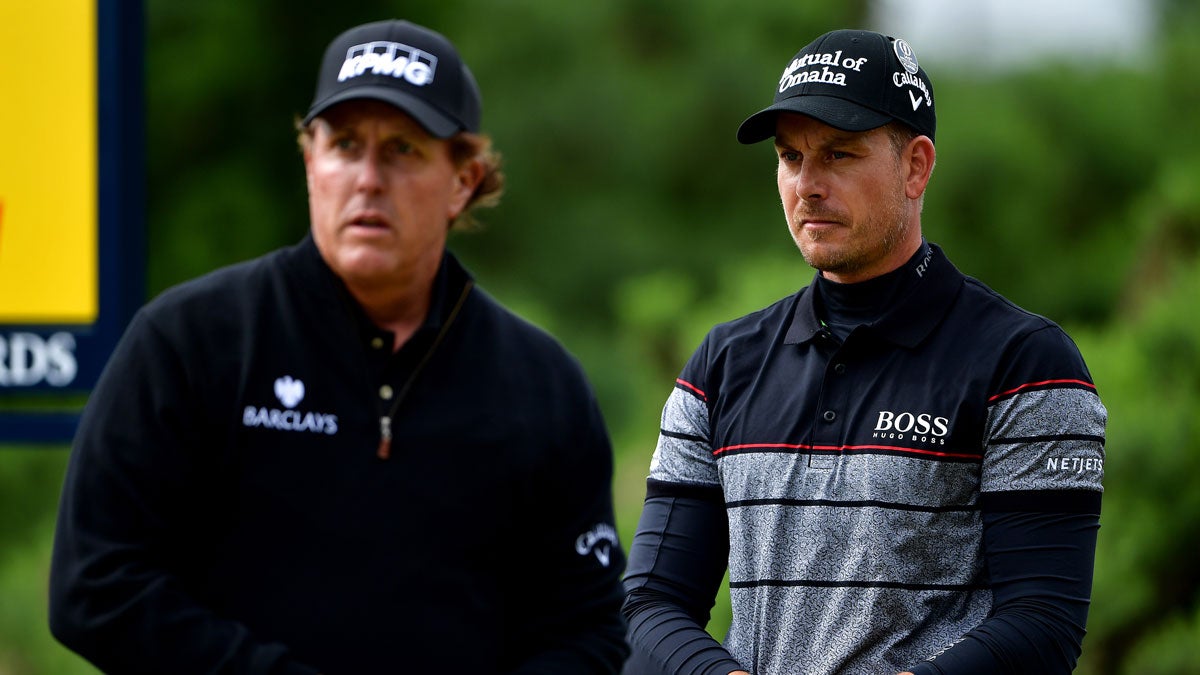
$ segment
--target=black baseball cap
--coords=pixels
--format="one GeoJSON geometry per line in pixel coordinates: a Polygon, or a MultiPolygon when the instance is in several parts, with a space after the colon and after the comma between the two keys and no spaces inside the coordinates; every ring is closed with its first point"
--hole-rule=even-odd
{"type": "Polygon", "coordinates": [[[755,143],[775,136],[775,118],[780,111],[801,113],[844,131],[867,131],[897,120],[934,140],[936,125],[932,83],[918,63],[914,50],[903,40],[875,32],[860,30],[835,30],[822,35],[802,49],[785,67],[771,106],[750,116],[739,127],[736,138],[743,144],[755,143]]]}
{"type": "Polygon", "coordinates": [[[352,99],[374,99],[388,103],[407,113],[435,137],[447,138],[461,131],[479,132],[481,120],[481,97],[476,81],[449,40],[433,30],[403,20],[389,20],[360,25],[341,33],[327,47],[321,65],[314,99],[303,121],[306,125],[331,106],[352,99]]]}

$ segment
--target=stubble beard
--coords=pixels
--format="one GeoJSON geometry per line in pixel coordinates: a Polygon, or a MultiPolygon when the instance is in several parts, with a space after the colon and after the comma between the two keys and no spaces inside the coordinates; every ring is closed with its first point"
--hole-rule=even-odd
{"type": "MultiPolygon", "coordinates": [[[[824,233],[793,230],[793,237],[807,264],[818,271],[844,275],[854,275],[893,253],[907,238],[911,225],[907,209],[907,200],[902,184],[896,184],[888,199],[869,215],[866,220],[846,225],[850,229],[848,241],[843,246],[829,247],[816,246],[827,238],[824,233]]],[[[823,214],[809,212],[804,216],[821,218],[823,214]]],[[[830,219],[844,220],[829,213],[830,219]]],[[[839,232],[835,236],[845,235],[839,232]]]]}

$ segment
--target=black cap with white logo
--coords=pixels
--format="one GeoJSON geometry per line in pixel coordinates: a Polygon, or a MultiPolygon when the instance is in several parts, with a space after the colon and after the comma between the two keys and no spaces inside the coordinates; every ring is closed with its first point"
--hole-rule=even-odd
{"type": "Polygon", "coordinates": [[[897,120],[934,140],[936,125],[932,84],[923,69],[919,67],[915,54],[905,41],[875,32],[858,30],[837,30],[822,35],[801,50],[785,67],[772,105],[746,119],[738,129],[737,139],[748,145],[775,136],[775,118],[782,110],[807,115],[833,127],[847,131],[867,131],[897,120]]]}
{"type": "Polygon", "coordinates": [[[315,97],[302,123],[306,124],[332,106],[347,100],[365,98],[386,102],[406,112],[435,137],[447,138],[461,131],[479,132],[481,120],[481,96],[474,78],[450,41],[439,33],[406,21],[390,20],[359,25],[338,35],[326,49],[319,73],[315,97]]]}

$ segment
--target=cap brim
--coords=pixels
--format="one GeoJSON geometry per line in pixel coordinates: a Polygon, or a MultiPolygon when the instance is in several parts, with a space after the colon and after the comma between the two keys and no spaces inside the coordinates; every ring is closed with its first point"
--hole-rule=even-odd
{"type": "Polygon", "coordinates": [[[767,108],[748,117],[740,126],[737,132],[737,140],[744,144],[756,143],[774,136],[776,131],[776,117],[779,112],[791,112],[806,115],[835,128],[847,131],[865,131],[882,126],[893,120],[890,116],[837,97],[817,95],[800,95],[780,101],[767,108]]]}
{"type": "Polygon", "coordinates": [[[303,124],[307,125],[316,117],[336,104],[355,99],[369,99],[381,101],[393,105],[410,116],[436,138],[449,138],[463,129],[463,125],[423,100],[392,87],[364,85],[341,90],[335,94],[313,105],[303,120],[303,124]]]}

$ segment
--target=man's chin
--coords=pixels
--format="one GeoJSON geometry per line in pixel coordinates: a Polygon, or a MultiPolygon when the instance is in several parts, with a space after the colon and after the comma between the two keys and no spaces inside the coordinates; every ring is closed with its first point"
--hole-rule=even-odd
{"type": "Polygon", "coordinates": [[[839,248],[826,243],[809,241],[798,242],[798,247],[804,259],[809,266],[820,271],[838,272],[846,263],[845,253],[839,248]]]}
{"type": "Polygon", "coordinates": [[[332,267],[337,275],[348,283],[359,285],[381,284],[394,282],[399,275],[399,268],[395,261],[392,257],[369,249],[357,248],[351,251],[344,252],[332,267]]]}

